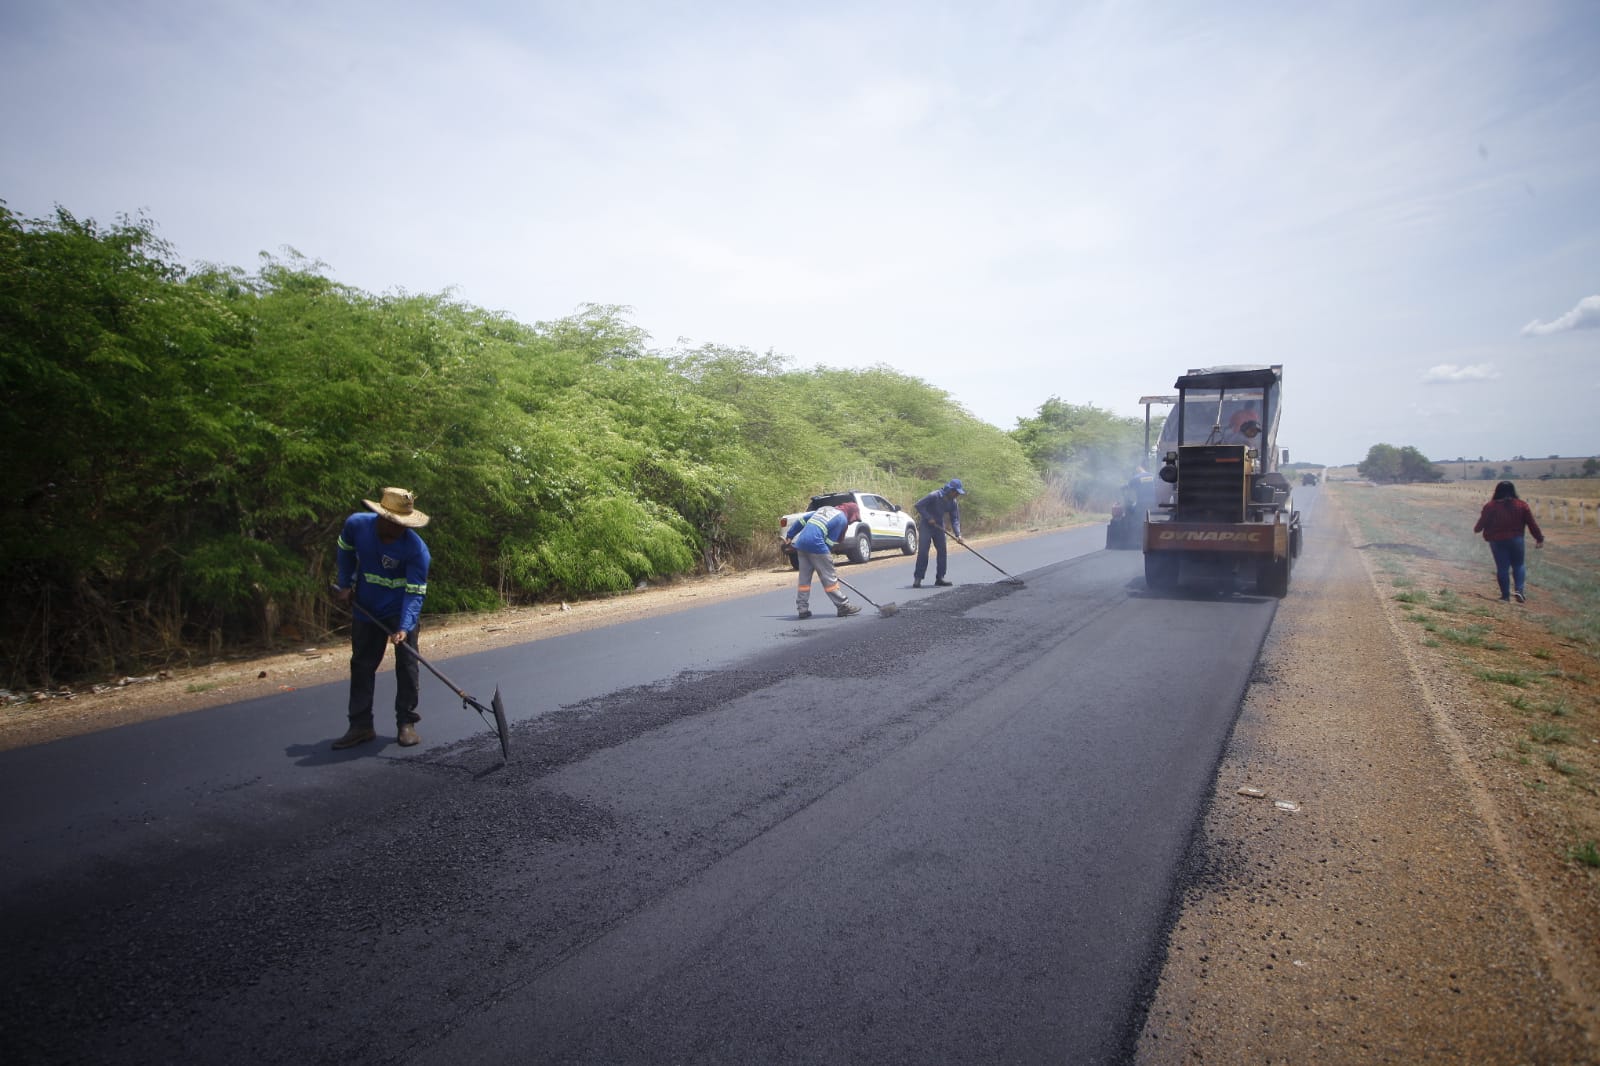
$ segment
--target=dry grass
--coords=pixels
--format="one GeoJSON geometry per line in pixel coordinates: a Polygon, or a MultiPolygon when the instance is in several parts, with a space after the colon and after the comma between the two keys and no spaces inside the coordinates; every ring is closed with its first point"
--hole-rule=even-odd
{"type": "MultiPolygon", "coordinates": [[[[1592,478],[1564,479],[1546,481],[1535,481],[1518,483],[1518,490],[1520,495],[1531,497],[1569,498],[1573,499],[1594,500],[1600,499],[1600,479],[1592,478]]],[[[1489,491],[1482,491],[1485,499],[1489,497],[1489,491]]]]}
{"type": "MultiPolygon", "coordinates": [[[[1499,460],[1435,460],[1433,464],[1445,477],[1454,481],[1493,485],[1497,480],[1508,479],[1518,483],[1519,490],[1532,486],[1546,476],[1552,481],[1563,483],[1575,480],[1584,480],[1600,486],[1600,477],[1586,476],[1584,466],[1591,457],[1569,457],[1499,460]],[[1487,480],[1482,475],[1486,467],[1493,472],[1487,480]]],[[[1359,480],[1361,476],[1354,465],[1326,468],[1330,477],[1339,480],[1359,480]]]]}
{"type": "Polygon", "coordinates": [[[1536,850],[1566,867],[1579,894],[1568,902],[1593,914],[1600,909],[1600,877],[1586,859],[1600,844],[1600,578],[1600,527],[1545,521],[1546,548],[1528,550],[1528,604],[1501,603],[1488,547],[1471,530],[1486,492],[1470,495],[1448,487],[1336,485],[1330,487],[1356,526],[1377,572],[1416,629],[1417,641],[1439,651],[1481,698],[1488,744],[1505,775],[1520,793],[1521,822],[1536,850]]]}

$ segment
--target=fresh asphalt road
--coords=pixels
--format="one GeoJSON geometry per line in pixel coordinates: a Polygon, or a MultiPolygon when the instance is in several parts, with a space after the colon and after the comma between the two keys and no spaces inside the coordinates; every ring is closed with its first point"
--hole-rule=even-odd
{"type": "Polygon", "coordinates": [[[1128,1056],[1155,973],[1182,862],[1275,602],[1201,586],[1167,599],[1145,594],[1139,552],[1102,552],[1103,529],[1092,527],[982,549],[1027,585],[1017,589],[973,555],[952,544],[952,589],[909,589],[910,560],[892,559],[842,573],[896,616],[794,620],[791,589],[442,662],[452,679],[483,700],[499,684],[514,722],[510,764],[476,717],[426,676],[425,744],[404,752],[390,744],[333,754],[345,688],[335,684],[0,754],[1,972],[0,1041],[10,1062],[1117,1062],[1128,1056]]]}
{"type": "MultiPolygon", "coordinates": [[[[488,726],[424,670],[421,732],[427,745],[410,751],[394,745],[392,734],[393,675],[386,667],[380,674],[375,702],[381,741],[347,752],[333,752],[328,743],[345,730],[345,682],[302,689],[27,749],[0,752],[0,854],[9,858],[0,870],[0,892],[18,877],[32,878],[91,857],[112,857],[130,847],[186,834],[193,819],[206,820],[237,805],[253,812],[306,790],[347,787],[350,778],[385,774],[393,760],[424,759],[440,748],[480,739],[488,726]]],[[[430,661],[463,690],[486,704],[498,685],[512,724],[619,689],[671,679],[682,672],[713,669],[791,642],[797,634],[794,588],[447,660],[430,661]]],[[[980,549],[985,557],[1014,574],[1100,549],[1104,530],[1095,526],[980,549]]],[[[844,578],[878,603],[908,604],[947,590],[911,587],[913,559],[895,552],[876,556],[865,568],[840,566],[844,578]]],[[[960,583],[990,583],[1003,575],[952,541],[948,577],[960,583]]],[[[820,620],[832,609],[818,588],[812,602],[820,620]]],[[[424,626],[422,651],[429,656],[424,626]]]]}

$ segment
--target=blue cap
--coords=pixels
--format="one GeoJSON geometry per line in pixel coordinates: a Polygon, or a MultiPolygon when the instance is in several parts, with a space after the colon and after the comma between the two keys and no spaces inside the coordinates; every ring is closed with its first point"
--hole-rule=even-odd
{"type": "Polygon", "coordinates": [[[945,490],[954,490],[959,495],[966,494],[961,481],[959,478],[952,478],[945,486],[945,490]]]}

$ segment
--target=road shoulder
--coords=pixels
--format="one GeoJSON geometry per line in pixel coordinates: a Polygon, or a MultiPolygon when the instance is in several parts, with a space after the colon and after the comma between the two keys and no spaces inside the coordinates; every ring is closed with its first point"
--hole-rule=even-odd
{"type": "Polygon", "coordinates": [[[1282,603],[1223,759],[1169,940],[1166,961],[1138,1044],[1136,1061],[1147,1065],[1196,1062],[1596,1062],[1595,1047],[1586,1039],[1583,977],[1570,963],[1574,946],[1549,924],[1455,723],[1472,705],[1458,702],[1450,679],[1413,656],[1342,522],[1332,513],[1310,536],[1290,594],[1282,603]]]}

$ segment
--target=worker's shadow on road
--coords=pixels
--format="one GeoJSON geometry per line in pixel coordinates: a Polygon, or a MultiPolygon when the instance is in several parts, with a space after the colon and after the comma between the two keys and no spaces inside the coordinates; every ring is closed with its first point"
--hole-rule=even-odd
{"type": "Polygon", "coordinates": [[[307,768],[341,764],[382,755],[386,749],[395,743],[392,739],[381,737],[350,749],[334,750],[331,746],[333,738],[313,744],[292,744],[285,748],[286,756],[295,761],[295,765],[307,768]]]}

